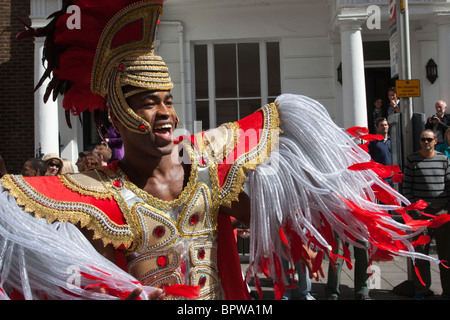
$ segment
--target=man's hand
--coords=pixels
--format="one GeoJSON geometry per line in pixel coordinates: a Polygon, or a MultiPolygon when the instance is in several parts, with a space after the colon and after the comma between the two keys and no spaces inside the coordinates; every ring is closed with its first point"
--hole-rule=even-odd
{"type": "Polygon", "coordinates": [[[309,272],[309,277],[318,281],[320,280],[320,277],[325,278],[325,274],[322,263],[316,272],[313,272],[313,266],[315,257],[316,258],[317,254],[304,245],[303,246],[309,257],[304,257],[303,255],[301,259],[302,263],[302,270],[304,274],[306,272],[305,268],[307,268],[309,272]]]}
{"type": "MultiPolygon", "coordinates": [[[[165,290],[160,289],[156,289],[148,296],[149,300],[163,300],[165,296],[164,291],[165,290]]],[[[136,288],[124,299],[127,300],[136,300],[141,294],[143,290],[142,288],[136,288]]]]}

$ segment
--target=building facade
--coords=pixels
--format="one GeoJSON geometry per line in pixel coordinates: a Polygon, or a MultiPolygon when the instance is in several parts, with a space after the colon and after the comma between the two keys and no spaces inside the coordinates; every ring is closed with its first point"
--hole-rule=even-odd
{"type": "MultiPolygon", "coordinates": [[[[386,100],[388,88],[394,85],[399,76],[393,72],[393,57],[392,27],[390,23],[391,0],[167,0],[154,49],[167,62],[174,85],[175,108],[181,120],[180,129],[190,134],[241,118],[276,98],[281,93],[301,94],[314,98],[324,105],[335,122],[341,127],[368,126],[374,99],[380,97],[386,100]]],[[[413,99],[414,112],[429,114],[434,113],[434,103],[439,99],[450,101],[450,1],[409,0],[409,24],[411,56],[411,78],[420,80],[421,96],[413,99]],[[426,66],[431,60],[437,65],[438,77],[432,82],[427,77],[426,66]]],[[[76,119],[72,119],[72,129],[68,129],[59,101],[42,103],[43,88],[34,94],[34,111],[29,100],[19,115],[35,115],[34,123],[27,123],[25,136],[34,141],[34,146],[24,145],[23,159],[36,153],[57,152],[75,162],[79,151],[91,148],[98,138],[88,115],[84,115],[83,127],[76,119]]],[[[42,42],[37,40],[31,48],[29,42],[16,44],[16,60],[1,59],[1,69],[28,58],[28,68],[34,56],[34,77],[28,69],[21,84],[27,89],[8,92],[8,96],[25,97],[19,92],[29,92],[43,70],[40,63],[42,42]]],[[[29,20],[35,26],[45,25],[47,15],[58,8],[58,0],[31,0],[29,4],[29,20]]],[[[0,155],[19,162],[10,153],[15,155],[20,144],[13,142],[10,146],[1,144],[0,155]]],[[[8,130],[16,130],[5,126],[3,106],[0,122],[3,140],[9,138],[8,130]]],[[[26,6],[2,0],[10,5],[10,12],[20,8],[26,13],[26,6]]],[[[8,40],[13,43],[11,30],[8,40]]]]}

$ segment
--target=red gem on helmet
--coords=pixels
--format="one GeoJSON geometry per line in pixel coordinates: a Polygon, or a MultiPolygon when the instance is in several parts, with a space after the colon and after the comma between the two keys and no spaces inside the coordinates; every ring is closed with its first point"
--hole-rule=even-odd
{"type": "Polygon", "coordinates": [[[118,69],[119,71],[123,71],[125,68],[123,64],[121,64],[123,63],[119,64],[118,69]]]}
{"type": "Polygon", "coordinates": [[[145,132],[147,129],[148,128],[144,125],[141,125],[138,127],[141,132],[145,132]]]}

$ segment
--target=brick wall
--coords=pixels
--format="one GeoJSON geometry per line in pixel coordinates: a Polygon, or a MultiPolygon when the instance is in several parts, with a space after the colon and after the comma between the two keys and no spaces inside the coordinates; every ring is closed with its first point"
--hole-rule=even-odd
{"type": "Polygon", "coordinates": [[[15,39],[15,35],[24,29],[23,25],[14,17],[18,16],[29,24],[30,0],[0,0],[0,154],[4,159],[9,173],[19,173],[24,162],[27,158],[34,157],[34,99],[33,95],[34,77],[34,44],[32,40],[26,40],[19,42],[15,39]]]}

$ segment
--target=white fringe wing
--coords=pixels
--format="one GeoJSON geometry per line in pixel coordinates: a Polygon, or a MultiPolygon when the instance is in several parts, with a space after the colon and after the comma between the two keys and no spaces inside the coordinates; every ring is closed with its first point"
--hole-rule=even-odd
{"type": "Polygon", "coordinates": [[[100,284],[121,292],[129,292],[138,287],[142,287],[144,291],[140,298],[147,299],[147,295],[156,288],[141,286],[136,279],[99,254],[76,227],[70,223],[61,223],[57,222],[50,224],[44,219],[37,219],[17,205],[15,199],[2,187],[0,181],[0,299],[9,299],[13,289],[23,295],[25,299],[62,299],[66,300],[79,299],[89,299],[98,300],[119,299],[115,296],[98,293],[83,289],[87,286],[100,284]]]}
{"type": "Polygon", "coordinates": [[[282,132],[279,138],[279,145],[264,164],[249,172],[249,186],[251,202],[251,217],[250,264],[247,276],[255,276],[262,271],[259,261],[269,261],[269,276],[275,280],[280,279],[277,260],[281,256],[290,260],[279,235],[279,229],[289,223],[306,245],[312,239],[316,249],[320,248],[328,253],[332,249],[331,245],[318,230],[324,223],[323,218],[342,239],[352,245],[362,247],[354,239],[373,244],[377,244],[369,227],[354,216],[344,199],[349,200],[372,215],[391,227],[387,228],[377,223],[376,228],[382,228],[392,239],[401,241],[410,251],[394,250],[393,254],[432,260],[432,258],[415,253],[407,238],[420,232],[422,228],[413,228],[397,222],[388,216],[384,216],[387,210],[397,210],[400,206],[377,204],[372,186],[376,184],[393,194],[399,204],[410,205],[406,198],[388,186],[372,170],[354,171],[347,169],[352,164],[370,162],[370,155],[360,148],[345,131],[338,127],[331,119],[323,106],[311,99],[303,96],[283,94],[277,100],[282,132]]]}

